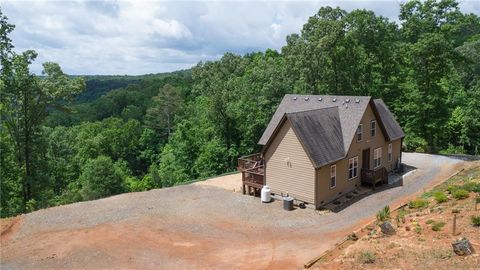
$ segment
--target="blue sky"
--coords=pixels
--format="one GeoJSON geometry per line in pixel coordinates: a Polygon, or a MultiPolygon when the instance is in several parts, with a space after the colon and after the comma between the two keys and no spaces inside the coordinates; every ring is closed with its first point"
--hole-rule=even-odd
{"type": "MultiPolygon", "coordinates": [[[[268,48],[280,50],[285,44],[285,37],[289,34],[299,32],[303,24],[322,6],[339,6],[348,11],[359,8],[369,9],[392,20],[397,20],[400,1],[393,0],[361,1],[193,1],[22,1],[0,0],[2,11],[16,27],[11,37],[18,52],[34,48],[39,54],[38,60],[32,65],[32,70],[38,74],[41,70],[41,63],[47,61],[58,62],[66,73],[82,75],[95,74],[127,74],[131,75],[163,72],[189,68],[201,61],[217,59],[226,52],[242,54],[253,51],[263,51],[268,48]]],[[[480,14],[480,1],[462,0],[460,5],[463,12],[480,14]]]]}

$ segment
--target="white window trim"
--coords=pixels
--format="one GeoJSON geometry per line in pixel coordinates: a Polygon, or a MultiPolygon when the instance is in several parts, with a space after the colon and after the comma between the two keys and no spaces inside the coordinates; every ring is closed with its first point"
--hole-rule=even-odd
{"type": "Polygon", "coordinates": [[[387,154],[388,162],[391,162],[393,158],[392,148],[392,144],[390,144],[392,143],[388,144],[388,152],[387,154]]]}
{"type": "Polygon", "coordinates": [[[374,169],[376,169],[380,167],[381,167],[382,161],[381,162],[382,156],[382,147],[381,147],[374,149],[374,169]],[[378,165],[376,164],[377,158],[379,161],[378,165]]]}
{"type": "Polygon", "coordinates": [[[332,165],[330,168],[330,189],[334,189],[336,186],[336,169],[336,165],[332,165]],[[335,182],[334,180],[335,185],[332,186],[331,184],[332,182],[332,178],[334,178],[335,180],[335,182]],[[332,175],[332,169],[334,169],[334,175],[332,175]]]}
{"type": "Polygon", "coordinates": [[[376,135],[376,129],[377,125],[376,120],[372,120],[370,126],[370,133],[371,137],[375,137],[376,135]]]}
{"type": "Polygon", "coordinates": [[[359,126],[357,128],[356,134],[357,142],[359,142],[363,140],[363,124],[359,124],[359,126]],[[360,135],[360,140],[358,139],[358,135],[360,135]]]}
{"type": "Polygon", "coordinates": [[[348,180],[350,180],[354,179],[358,177],[358,156],[357,156],[350,158],[348,163],[347,172],[347,176],[348,180]],[[350,176],[350,163],[352,163],[353,164],[352,169],[354,173],[354,175],[351,179],[350,176]],[[355,168],[355,160],[357,165],[355,168]]]}

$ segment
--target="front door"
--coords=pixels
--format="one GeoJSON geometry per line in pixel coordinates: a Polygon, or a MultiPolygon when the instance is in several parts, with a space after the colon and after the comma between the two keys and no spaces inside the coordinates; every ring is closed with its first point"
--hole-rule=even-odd
{"type": "Polygon", "coordinates": [[[362,157],[362,169],[367,170],[369,170],[370,166],[370,148],[363,150],[362,157]]]}

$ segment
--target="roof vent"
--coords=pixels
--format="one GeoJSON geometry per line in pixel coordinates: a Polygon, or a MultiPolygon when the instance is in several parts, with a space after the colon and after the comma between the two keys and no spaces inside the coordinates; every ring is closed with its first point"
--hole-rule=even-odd
{"type": "Polygon", "coordinates": [[[335,102],[338,100],[335,98],[333,98],[332,101],[335,102]]]}
{"type": "Polygon", "coordinates": [[[309,99],[309,97],[305,97],[305,101],[308,101],[309,99]]]}
{"type": "Polygon", "coordinates": [[[319,96],[318,101],[322,101],[322,97],[320,97],[319,96]]]}
{"type": "Polygon", "coordinates": [[[297,97],[293,97],[293,100],[297,100],[297,97]]]}
{"type": "Polygon", "coordinates": [[[347,103],[351,102],[349,101],[351,100],[347,98],[345,101],[347,103]]]}
{"type": "Polygon", "coordinates": [[[361,100],[357,99],[356,98],[355,103],[359,103],[360,101],[361,100]]]}

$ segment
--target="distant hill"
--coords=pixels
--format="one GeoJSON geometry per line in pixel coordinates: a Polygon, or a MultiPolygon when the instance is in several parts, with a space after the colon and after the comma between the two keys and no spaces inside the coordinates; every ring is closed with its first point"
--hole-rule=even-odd
{"type": "Polygon", "coordinates": [[[124,88],[130,85],[138,84],[142,81],[146,79],[162,79],[171,76],[188,74],[192,71],[188,69],[189,70],[182,70],[171,72],[152,74],[138,75],[134,76],[130,75],[90,75],[84,76],[86,83],[86,87],[85,91],[80,94],[75,98],[78,103],[90,102],[95,100],[114,89],[124,88]]]}

